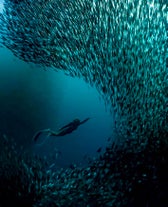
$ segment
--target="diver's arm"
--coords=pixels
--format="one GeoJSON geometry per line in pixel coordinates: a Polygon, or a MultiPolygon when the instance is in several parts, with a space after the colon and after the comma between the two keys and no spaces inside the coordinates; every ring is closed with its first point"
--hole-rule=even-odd
{"type": "Polygon", "coordinates": [[[82,124],[89,120],[90,118],[89,117],[80,122],[80,124],[82,124]]]}

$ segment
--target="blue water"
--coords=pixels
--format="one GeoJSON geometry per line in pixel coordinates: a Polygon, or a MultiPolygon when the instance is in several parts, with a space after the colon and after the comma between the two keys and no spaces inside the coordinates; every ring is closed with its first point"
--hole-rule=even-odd
{"type": "MultiPolygon", "coordinates": [[[[109,113],[109,108],[105,106],[96,89],[91,87],[82,80],[64,75],[62,71],[56,72],[49,68],[46,70],[37,66],[26,63],[15,57],[8,49],[0,48],[0,129],[0,133],[11,137],[29,153],[33,153],[47,158],[51,164],[57,167],[66,167],[73,163],[84,166],[87,162],[86,157],[97,157],[98,153],[95,151],[100,147],[102,147],[102,152],[108,144],[107,140],[111,135],[113,138],[113,115],[109,113]],[[59,128],[77,118],[82,120],[88,117],[92,117],[89,121],[82,125],[75,131],[63,137],[50,137],[41,145],[35,144],[32,140],[33,135],[39,130],[49,128],[56,131],[59,128]]],[[[41,138],[45,139],[45,135],[41,138]]]]}
{"type": "Polygon", "coordinates": [[[0,12],[2,12],[3,8],[3,2],[5,1],[1,0],[0,1],[0,12]]]}

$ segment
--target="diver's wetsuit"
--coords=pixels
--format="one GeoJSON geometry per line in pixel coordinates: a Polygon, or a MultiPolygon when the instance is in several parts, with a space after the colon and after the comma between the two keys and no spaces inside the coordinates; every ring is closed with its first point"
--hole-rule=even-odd
{"type": "Polygon", "coordinates": [[[88,118],[82,121],[82,122],[78,119],[76,119],[68,124],[59,129],[59,131],[57,132],[50,131],[52,132],[50,132],[50,136],[63,136],[70,133],[78,128],[78,126],[79,126],[89,120],[91,118],[88,118]]]}
{"type": "Polygon", "coordinates": [[[75,130],[77,129],[80,124],[80,120],[79,119],[75,119],[75,120],[66,125],[59,129],[58,134],[57,132],[57,136],[63,136],[70,133],[75,130]]]}

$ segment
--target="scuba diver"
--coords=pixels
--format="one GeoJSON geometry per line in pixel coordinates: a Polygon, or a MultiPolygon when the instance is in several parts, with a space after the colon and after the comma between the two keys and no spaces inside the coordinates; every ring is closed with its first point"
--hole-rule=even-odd
{"type": "Polygon", "coordinates": [[[43,133],[47,133],[47,137],[52,136],[66,136],[64,135],[72,133],[75,130],[82,124],[83,124],[89,120],[91,118],[87,118],[85,119],[82,121],[81,121],[78,119],[74,119],[73,121],[66,125],[61,128],[56,132],[49,129],[47,129],[41,130],[36,133],[33,138],[33,142],[34,141],[36,142],[41,134],[43,133]]]}

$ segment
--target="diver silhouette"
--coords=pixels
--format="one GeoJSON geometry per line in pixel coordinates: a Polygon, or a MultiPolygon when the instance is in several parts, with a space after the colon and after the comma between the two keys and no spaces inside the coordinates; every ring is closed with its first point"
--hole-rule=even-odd
{"type": "Polygon", "coordinates": [[[33,140],[36,141],[37,141],[39,137],[42,133],[46,133],[48,134],[47,137],[52,136],[64,136],[71,133],[75,130],[82,124],[83,124],[89,120],[91,118],[87,118],[85,119],[82,121],[81,121],[78,119],[74,119],[73,121],[66,125],[60,128],[57,132],[55,131],[49,130],[51,129],[46,129],[38,131],[33,137],[33,140]]]}

